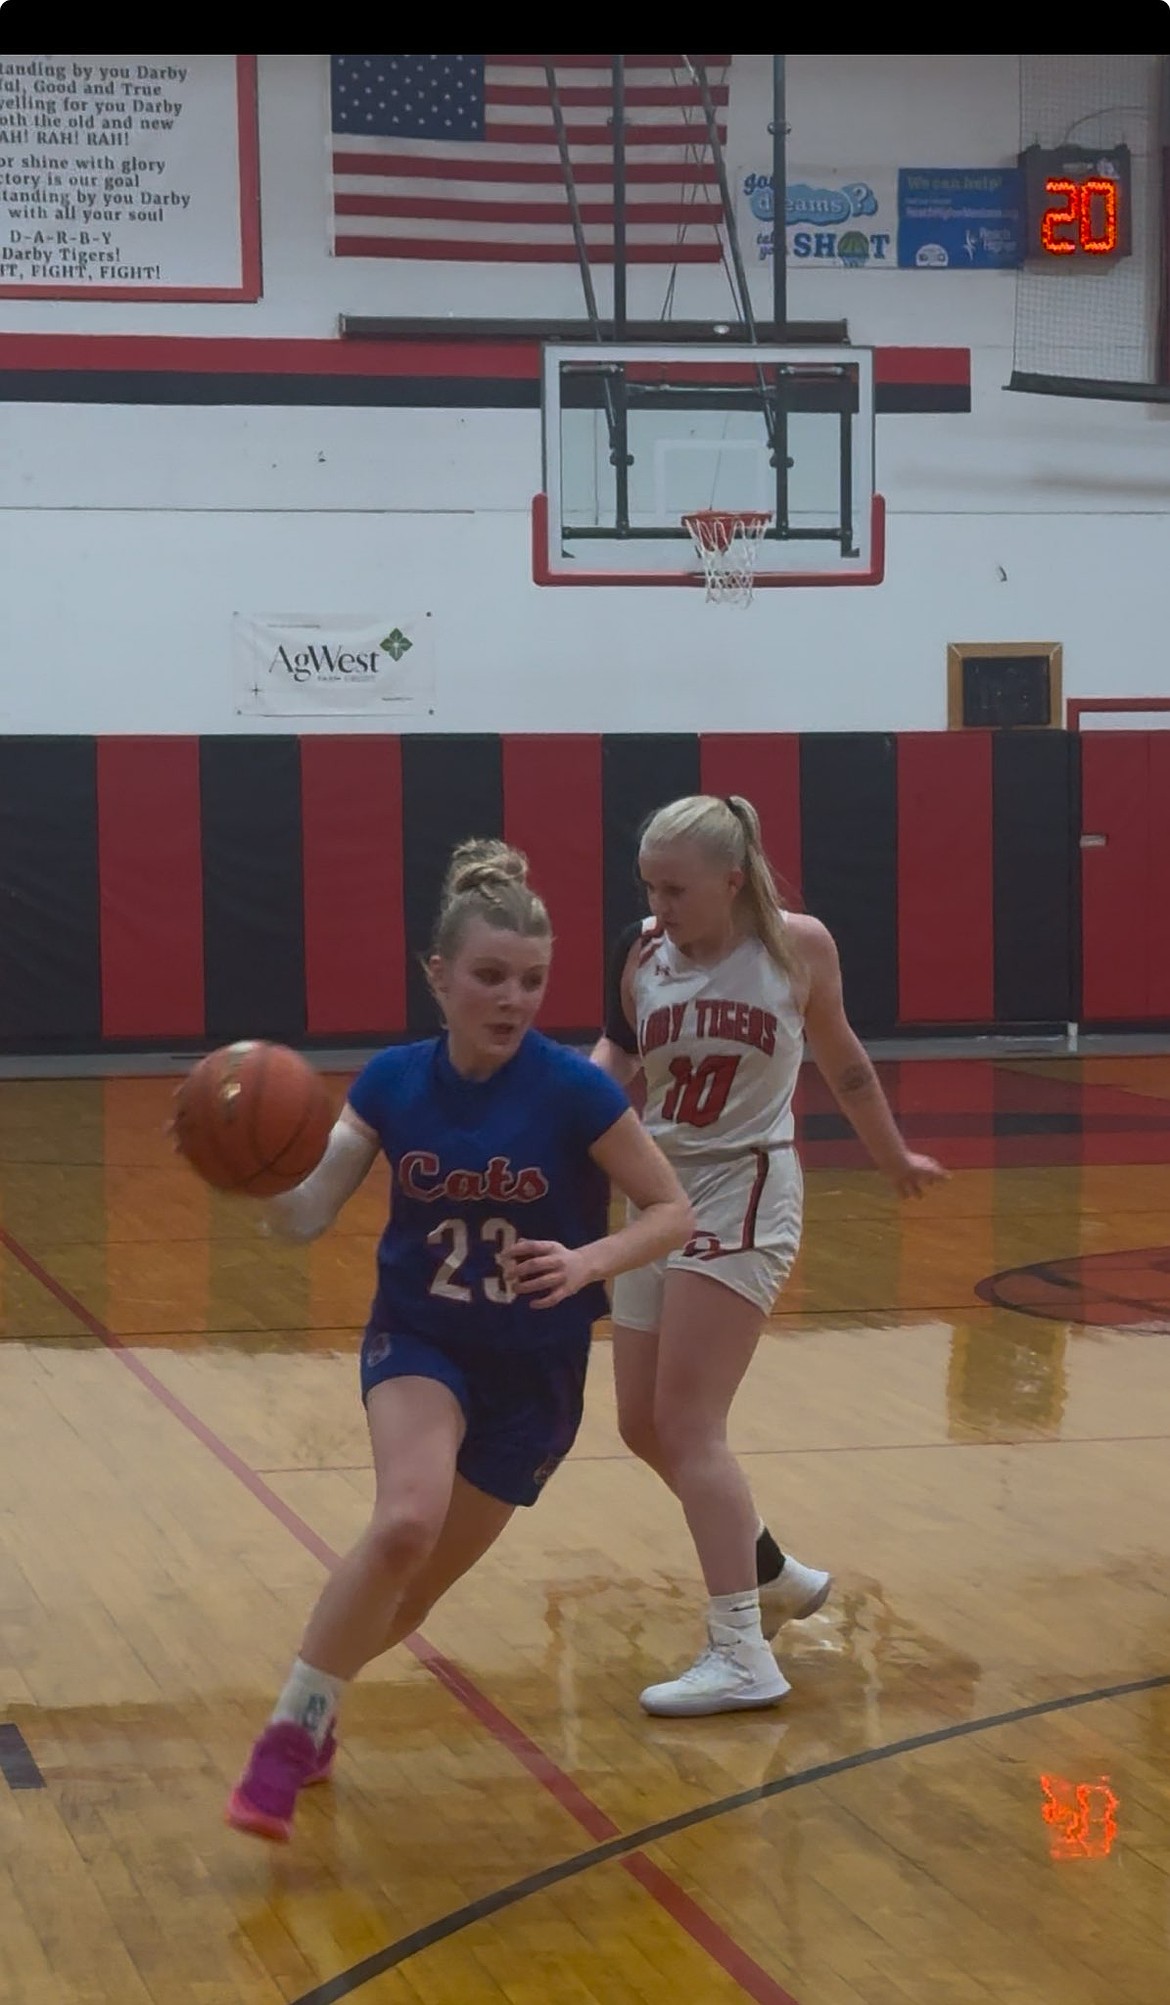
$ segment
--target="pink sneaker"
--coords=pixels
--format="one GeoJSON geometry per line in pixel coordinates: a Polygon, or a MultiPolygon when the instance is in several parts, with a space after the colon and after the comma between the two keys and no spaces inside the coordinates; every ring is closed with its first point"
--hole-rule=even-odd
{"type": "Polygon", "coordinates": [[[255,1743],[246,1770],[232,1793],[225,1808],[225,1821],[234,1828],[278,1842],[288,1842],[291,1835],[292,1821],[299,1789],[309,1782],[321,1780],[328,1769],[327,1746],[319,1751],[307,1730],[291,1722],[282,1721],[267,1727],[255,1743]]]}

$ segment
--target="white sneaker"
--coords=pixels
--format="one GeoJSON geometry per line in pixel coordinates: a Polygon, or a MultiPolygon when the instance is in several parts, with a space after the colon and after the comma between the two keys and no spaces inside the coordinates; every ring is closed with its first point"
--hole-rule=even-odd
{"type": "Polygon", "coordinates": [[[764,1641],[721,1631],[718,1641],[713,1632],[707,1648],[690,1668],[676,1679],[647,1687],[640,1695],[640,1705],[649,1714],[665,1716],[700,1716],[727,1711],[769,1707],[785,1697],[791,1688],[764,1641]]]}
{"type": "Polygon", "coordinates": [[[808,1618],[823,1606],[832,1589],[832,1577],[828,1572],[807,1567],[787,1556],[780,1573],[774,1580],[760,1586],[759,1593],[762,1631],[765,1638],[772,1639],[786,1622],[808,1618]]]}

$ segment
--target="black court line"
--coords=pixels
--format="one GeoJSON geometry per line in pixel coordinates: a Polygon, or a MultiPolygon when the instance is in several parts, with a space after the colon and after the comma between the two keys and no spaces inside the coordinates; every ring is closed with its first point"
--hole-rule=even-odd
{"type": "MultiPolygon", "coordinates": [[[[1033,1275],[1050,1286],[1095,1302],[1135,1310],[1143,1314],[1165,1317],[1170,1315],[1170,1303],[1151,1298],[1126,1296],[1113,1289],[1086,1287],[1080,1277],[1061,1274],[1048,1262],[1036,1262],[999,1271],[975,1283],[975,1294],[988,1305],[1040,1320],[1059,1321],[1054,1304],[1046,1307],[1009,1300],[1000,1293],[997,1285],[1016,1275],[1033,1275]]],[[[1132,1329],[1132,1325],[1087,1322],[1087,1326],[1116,1329],[1124,1333],[1132,1329]]],[[[1078,1260],[1086,1256],[1070,1256],[1078,1260]]]]}
{"type": "Polygon", "coordinates": [[[1170,1688],[1168,1673],[1033,1704],[928,1732],[830,1761],[712,1801],[598,1845],[467,1904],[406,1935],[293,2000],[291,2005],[336,2005],[370,1981],[485,1918],[600,1865],[624,1857],[727,1814],[899,1756],[1002,1727],[1098,1703],[1170,1688]]]}
{"type": "MultiPolygon", "coordinates": [[[[828,1455],[901,1453],[935,1451],[966,1453],[992,1446],[1024,1450],[1062,1448],[1089,1445],[1125,1446],[1170,1441],[1170,1434],[1159,1432],[1134,1435],[1080,1436],[999,1435],[959,1440],[935,1440],[840,1444],[789,1448],[737,1449],[737,1460],[770,1456],[801,1457],[828,1455]]],[[[369,1463],[352,1465],[308,1464],[257,1468],[254,1473],[262,1477],[280,1474],[369,1473],[369,1463]]],[[[629,1452],[590,1455],[574,1453],[573,1463],[592,1465],[630,1460],[629,1452]]]]}
{"type": "Polygon", "coordinates": [[[45,1780],[19,1728],[12,1723],[0,1723],[0,1774],[12,1791],[42,1789],[46,1787],[45,1780]]]}

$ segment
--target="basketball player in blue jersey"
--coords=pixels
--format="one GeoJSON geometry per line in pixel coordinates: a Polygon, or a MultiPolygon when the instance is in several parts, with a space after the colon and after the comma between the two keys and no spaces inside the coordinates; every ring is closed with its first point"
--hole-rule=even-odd
{"type": "Polygon", "coordinates": [[[292,1240],[311,1240],[327,1229],[382,1152],[391,1164],[392,1211],[378,1248],[377,1288],[361,1352],[361,1385],[373,1450],[377,1494],[367,1531],[333,1574],[313,1611],[287,1682],[225,1811],[231,1826],[271,1839],[288,1840],[299,1789],[328,1775],[335,1748],[333,1724],[341,1693],[364,1665],[412,1632],[441,1595],[490,1549],[517,1506],[531,1505],[574,1442],[580,1421],[592,1322],[607,1311],[604,1280],[663,1258],[686,1242],[693,1220],[680,1183],[615,1082],[584,1058],[538,1034],[533,1027],[550,974],[551,932],[546,909],[527,883],[525,858],[500,843],[467,843],[454,852],[427,970],[447,1028],[441,1037],[380,1052],[355,1080],[321,1165],[299,1186],[268,1206],[269,1228],[292,1240]],[[636,1207],[635,1221],[610,1234],[605,1230],[609,1179],[636,1207]]]}

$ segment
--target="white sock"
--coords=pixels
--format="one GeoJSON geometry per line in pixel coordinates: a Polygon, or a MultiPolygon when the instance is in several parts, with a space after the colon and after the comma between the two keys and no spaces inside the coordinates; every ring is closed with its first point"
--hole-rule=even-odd
{"type": "Polygon", "coordinates": [[[767,1529],[765,1522],[762,1517],[757,1516],[757,1522],[756,1539],[757,1543],[764,1534],[767,1529]]]}
{"type": "Polygon", "coordinates": [[[328,1675],[311,1667],[298,1657],[295,1661],[272,1714],[270,1724],[285,1721],[292,1722],[308,1731],[319,1749],[322,1745],[337,1710],[341,1693],[348,1681],[328,1675]]]}
{"type": "Polygon", "coordinates": [[[736,1641],[754,1641],[763,1642],[758,1587],[728,1594],[709,1597],[708,1620],[712,1631],[732,1632],[736,1641]]]}

